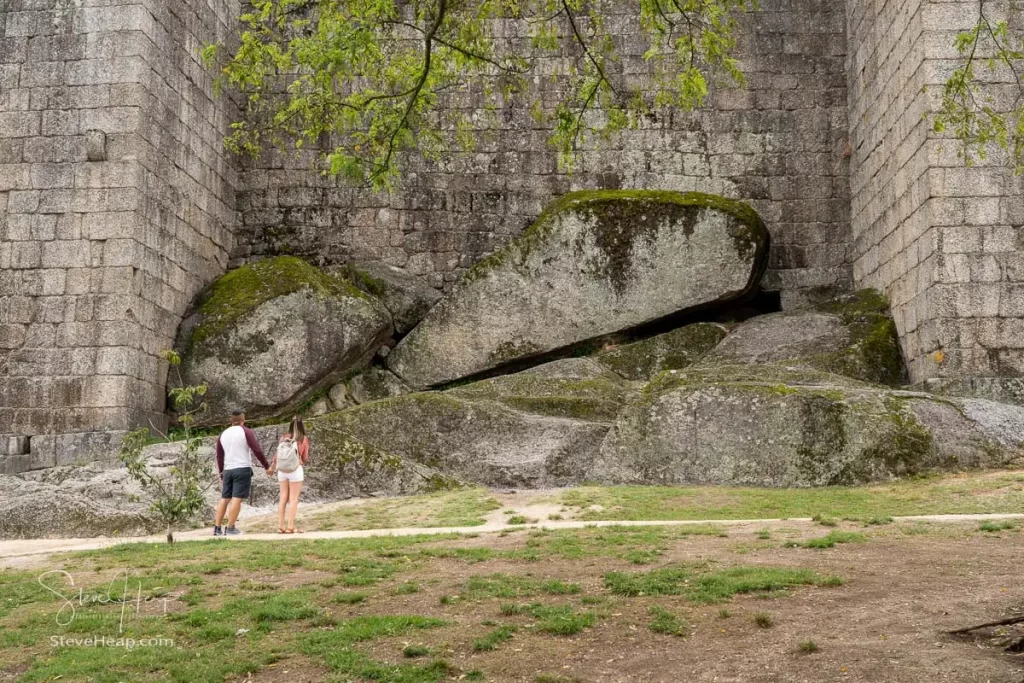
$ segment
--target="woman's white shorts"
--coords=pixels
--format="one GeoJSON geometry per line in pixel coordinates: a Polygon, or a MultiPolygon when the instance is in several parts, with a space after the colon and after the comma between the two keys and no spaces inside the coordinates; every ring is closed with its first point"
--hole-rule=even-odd
{"type": "Polygon", "coordinates": [[[300,465],[297,469],[289,473],[278,471],[278,478],[279,482],[304,482],[304,476],[303,467],[300,465]]]}

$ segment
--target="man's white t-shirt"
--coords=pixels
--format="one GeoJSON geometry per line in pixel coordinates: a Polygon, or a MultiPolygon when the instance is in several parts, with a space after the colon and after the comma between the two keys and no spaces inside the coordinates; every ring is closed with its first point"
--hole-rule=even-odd
{"type": "Polygon", "coordinates": [[[228,428],[221,434],[218,440],[218,451],[223,452],[223,470],[228,470],[242,468],[251,468],[252,464],[251,458],[254,453],[265,468],[269,466],[265,458],[252,430],[241,425],[236,425],[228,428]]]}

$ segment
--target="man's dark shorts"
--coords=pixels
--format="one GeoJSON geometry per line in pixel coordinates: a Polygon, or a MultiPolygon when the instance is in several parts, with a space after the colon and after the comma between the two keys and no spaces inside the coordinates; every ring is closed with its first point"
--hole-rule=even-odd
{"type": "Polygon", "coordinates": [[[248,498],[250,494],[250,490],[252,477],[252,469],[247,467],[226,470],[223,472],[222,485],[222,498],[248,498]]]}

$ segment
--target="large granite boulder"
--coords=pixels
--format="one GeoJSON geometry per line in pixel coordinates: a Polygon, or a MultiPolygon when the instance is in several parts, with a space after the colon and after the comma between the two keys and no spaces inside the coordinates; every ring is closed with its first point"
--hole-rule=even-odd
{"type": "Polygon", "coordinates": [[[341,277],[329,275],[294,257],[279,257],[247,265],[226,274],[203,292],[194,313],[183,322],[178,338],[182,354],[182,379],[185,384],[208,384],[209,411],[203,416],[201,424],[224,423],[232,408],[242,407],[252,420],[286,415],[318,391],[324,390],[352,371],[367,365],[374,353],[392,334],[391,316],[382,304],[341,277]]]}
{"type": "Polygon", "coordinates": [[[713,323],[695,323],[639,341],[615,347],[594,357],[596,361],[628,380],[649,380],[661,372],[673,369],[683,369],[698,361],[718,345],[728,333],[728,328],[724,325],[713,323]]]}
{"type": "Polygon", "coordinates": [[[354,403],[359,404],[406,394],[412,391],[407,385],[391,372],[381,367],[371,366],[349,380],[347,384],[347,392],[354,403]]]}
{"type": "Polygon", "coordinates": [[[607,437],[589,475],[592,480],[610,484],[709,484],[793,487],[855,484],[936,470],[1002,465],[1024,454],[1024,409],[981,401],[955,401],[926,394],[886,389],[829,373],[774,366],[739,365],[665,372],[644,389],[641,398],[625,409],[607,437]]]}
{"type": "MultiPolygon", "coordinates": [[[[116,504],[56,485],[44,484],[11,476],[0,476],[0,539],[37,538],[80,538],[98,536],[131,536],[157,532],[159,528],[152,519],[148,518],[142,506],[124,501],[116,504]]],[[[66,470],[65,466],[54,469],[66,470]]]]}
{"type": "Polygon", "coordinates": [[[603,191],[570,193],[552,204],[523,235],[475,265],[452,294],[445,296],[387,358],[388,367],[410,385],[418,388],[441,385],[507,364],[696,308],[737,299],[754,290],[765,268],[769,237],[763,222],[748,205],[709,195],[667,192],[603,191]]]}
{"type": "Polygon", "coordinates": [[[394,457],[396,462],[425,466],[437,474],[463,482],[497,486],[534,487],[567,485],[584,481],[591,462],[614,419],[637,388],[588,358],[555,361],[523,372],[465,385],[445,392],[416,393],[368,403],[315,420],[320,434],[333,433],[340,444],[358,443],[394,457]]]}
{"type": "Polygon", "coordinates": [[[896,329],[885,298],[875,290],[863,290],[811,309],[791,311],[754,317],[738,325],[712,350],[697,361],[697,367],[743,364],[757,365],[776,364],[821,370],[874,383],[898,387],[904,383],[906,374],[896,329]]]}
{"type": "Polygon", "coordinates": [[[382,263],[368,262],[349,263],[348,269],[351,280],[356,287],[378,299],[392,314],[395,330],[399,334],[404,334],[413,328],[428,312],[442,296],[440,292],[402,269],[382,263]]]}

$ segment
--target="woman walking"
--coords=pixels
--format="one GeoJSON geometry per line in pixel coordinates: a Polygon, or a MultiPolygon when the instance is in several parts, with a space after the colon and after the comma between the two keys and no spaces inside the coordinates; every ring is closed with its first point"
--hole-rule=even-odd
{"type": "Polygon", "coordinates": [[[304,424],[301,417],[295,416],[291,422],[288,432],[282,436],[269,472],[277,471],[280,488],[279,513],[279,533],[296,533],[295,524],[298,502],[304,479],[304,466],[309,460],[309,439],[305,432],[304,424]]]}

